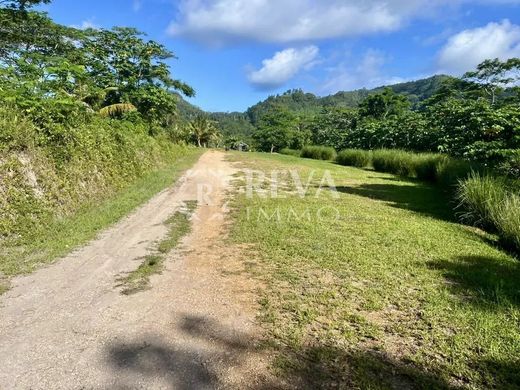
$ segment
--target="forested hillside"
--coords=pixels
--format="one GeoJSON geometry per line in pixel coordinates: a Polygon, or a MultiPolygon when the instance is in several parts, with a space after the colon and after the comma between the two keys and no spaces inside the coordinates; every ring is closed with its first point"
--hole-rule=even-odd
{"type": "MultiPolygon", "coordinates": [[[[314,114],[327,107],[348,107],[352,108],[356,107],[367,97],[371,94],[381,92],[387,87],[384,86],[373,89],[362,89],[351,91],[342,91],[330,96],[320,97],[310,93],[306,93],[301,90],[290,90],[281,95],[271,96],[264,101],[258,103],[250,108],[246,111],[247,115],[253,124],[256,125],[263,114],[275,106],[287,108],[290,111],[302,115],[309,115],[314,114]]],[[[414,106],[436,93],[444,81],[449,80],[449,76],[439,75],[425,79],[387,86],[393,91],[399,94],[406,96],[414,106]]]]}

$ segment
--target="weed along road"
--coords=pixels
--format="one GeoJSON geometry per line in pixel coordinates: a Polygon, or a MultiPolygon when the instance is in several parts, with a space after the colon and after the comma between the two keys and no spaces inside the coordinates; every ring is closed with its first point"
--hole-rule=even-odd
{"type": "Polygon", "coordinates": [[[226,232],[224,202],[235,170],[225,159],[224,153],[209,151],[173,187],[163,191],[146,204],[103,233],[94,241],[52,265],[43,268],[30,275],[14,279],[10,290],[0,297],[0,389],[119,389],[142,388],[152,389],[236,387],[251,386],[261,380],[265,358],[255,351],[254,298],[250,282],[241,276],[241,265],[221,242],[226,232]],[[179,240],[179,246],[164,257],[162,272],[150,275],[147,287],[129,294],[123,294],[122,280],[140,267],[157,243],[169,235],[165,221],[188,202],[196,201],[202,187],[205,191],[202,203],[198,204],[191,219],[191,231],[179,240]],[[241,291],[240,300],[236,299],[236,289],[241,291]]]}

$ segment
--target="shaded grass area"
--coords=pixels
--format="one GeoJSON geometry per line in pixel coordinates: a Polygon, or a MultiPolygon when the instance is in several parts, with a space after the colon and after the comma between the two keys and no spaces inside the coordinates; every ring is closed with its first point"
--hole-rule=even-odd
{"type": "Polygon", "coordinates": [[[119,280],[120,284],[123,288],[122,293],[128,295],[144,290],[149,286],[149,280],[150,276],[161,272],[163,268],[163,264],[167,254],[177,247],[182,238],[190,232],[191,228],[191,218],[197,206],[197,201],[187,201],[184,206],[164,222],[168,229],[168,233],[166,237],[158,243],[155,249],[149,255],[145,256],[142,264],[134,271],[119,280]]]}
{"type": "Polygon", "coordinates": [[[119,220],[137,207],[150,199],[156,194],[174,183],[179,178],[183,171],[192,166],[202,154],[201,150],[189,149],[188,155],[180,158],[173,164],[144,176],[122,190],[114,194],[102,202],[90,202],[73,215],[53,222],[44,229],[38,229],[34,235],[18,242],[16,246],[0,245],[0,274],[7,278],[16,275],[31,272],[41,265],[49,263],[93,239],[101,231],[119,220]]]}
{"type": "MultiPolygon", "coordinates": [[[[267,181],[271,170],[298,170],[304,184],[311,177],[309,191],[303,199],[289,190],[277,198],[255,196],[250,198],[240,191],[233,208],[234,223],[231,238],[236,243],[253,245],[252,255],[258,260],[254,273],[268,287],[261,291],[261,320],[277,356],[274,368],[278,374],[307,388],[356,388],[385,389],[420,388],[515,389],[520,387],[520,271],[518,261],[494,246],[497,237],[455,222],[446,194],[436,186],[385,174],[344,167],[325,162],[299,159],[286,156],[249,153],[232,155],[232,159],[247,167],[267,172],[267,181]],[[332,191],[323,191],[317,196],[321,179],[328,170],[339,191],[336,197],[332,191]],[[323,212],[325,207],[338,212],[323,212]]],[[[278,188],[292,188],[289,184],[278,188]]]]}

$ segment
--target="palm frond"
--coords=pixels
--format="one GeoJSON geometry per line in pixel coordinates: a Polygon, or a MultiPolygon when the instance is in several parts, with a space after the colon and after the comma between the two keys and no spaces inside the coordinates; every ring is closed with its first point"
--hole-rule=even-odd
{"type": "Polygon", "coordinates": [[[136,111],[137,109],[133,104],[129,103],[116,103],[118,104],[113,104],[102,108],[101,110],[100,108],[99,114],[104,117],[110,117],[112,118],[120,116],[126,113],[136,111]]]}

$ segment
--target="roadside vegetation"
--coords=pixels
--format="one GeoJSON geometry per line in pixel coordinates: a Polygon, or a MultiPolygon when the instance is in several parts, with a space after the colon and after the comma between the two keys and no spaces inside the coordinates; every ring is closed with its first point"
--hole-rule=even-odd
{"type": "Polygon", "coordinates": [[[168,229],[168,233],[166,237],[158,243],[152,252],[144,257],[142,264],[134,271],[125,276],[119,280],[122,293],[128,295],[141,291],[149,287],[150,279],[151,275],[159,273],[163,270],[164,260],[169,253],[178,246],[183,237],[189,233],[191,229],[191,219],[197,206],[197,201],[189,201],[164,222],[168,229]]]}
{"type": "Polygon", "coordinates": [[[173,53],[157,42],[146,40],[140,32],[132,28],[116,27],[109,29],[79,29],[54,23],[47,14],[35,10],[34,6],[51,1],[10,1],[0,1],[0,103],[0,264],[0,280],[32,270],[40,264],[47,263],[80,245],[167,186],[201,154],[194,146],[209,146],[218,144],[220,136],[214,122],[202,115],[188,120],[180,118],[176,109],[181,95],[193,96],[195,92],[188,84],[174,78],[166,61],[174,57],[173,53]]]}
{"type": "MultiPolygon", "coordinates": [[[[520,272],[517,260],[497,247],[498,236],[457,223],[449,205],[452,201],[444,189],[437,185],[384,173],[341,166],[328,162],[294,158],[290,156],[250,153],[233,155],[232,159],[243,166],[268,173],[272,171],[297,170],[303,183],[310,179],[309,193],[301,199],[295,191],[289,175],[278,175],[286,180],[277,187],[287,190],[278,197],[248,196],[241,190],[233,206],[231,241],[251,247],[251,272],[267,286],[261,293],[261,321],[267,332],[267,344],[276,351],[275,372],[293,383],[310,388],[423,388],[512,389],[520,386],[518,367],[520,352],[520,296],[517,291],[520,272]],[[330,191],[317,191],[325,171],[331,172],[340,197],[333,197],[330,191]]],[[[268,192],[270,184],[268,176],[263,186],[268,192]]]]}

